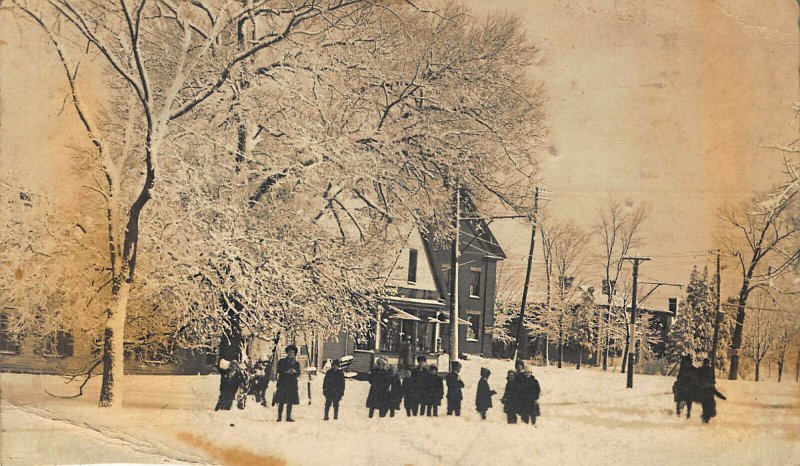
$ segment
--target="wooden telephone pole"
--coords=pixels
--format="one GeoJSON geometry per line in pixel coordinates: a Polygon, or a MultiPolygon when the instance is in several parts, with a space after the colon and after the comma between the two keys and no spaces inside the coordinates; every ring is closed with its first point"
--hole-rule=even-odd
{"type": "Polygon", "coordinates": [[[527,260],[527,266],[518,323],[517,342],[517,359],[527,359],[528,333],[524,325],[525,312],[532,266],[536,235],[537,231],[539,194],[539,188],[537,187],[534,192],[534,204],[532,216],[532,228],[529,252],[527,260]]]}
{"type": "Polygon", "coordinates": [[[638,269],[641,262],[650,260],[649,258],[643,257],[623,257],[623,259],[632,261],[633,265],[633,279],[631,317],[630,322],[628,352],[628,361],[627,388],[633,388],[634,359],[636,351],[636,335],[637,299],[638,277],[638,269]]]}
{"type": "Polygon", "coordinates": [[[451,257],[450,284],[449,288],[450,296],[450,310],[449,308],[450,329],[448,355],[450,364],[459,359],[459,330],[458,326],[459,290],[458,284],[459,278],[459,268],[461,252],[460,250],[461,208],[460,210],[461,198],[460,187],[456,181],[454,226],[455,230],[451,250],[451,257]]]}
{"type": "Polygon", "coordinates": [[[722,310],[721,293],[721,250],[711,251],[711,253],[716,255],[716,307],[714,329],[712,347],[710,354],[710,360],[711,366],[716,371],[716,357],[719,338],[719,326],[724,314],[722,310]]]}

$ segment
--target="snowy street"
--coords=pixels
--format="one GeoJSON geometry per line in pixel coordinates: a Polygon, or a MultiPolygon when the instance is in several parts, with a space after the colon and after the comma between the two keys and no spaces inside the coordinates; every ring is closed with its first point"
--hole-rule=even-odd
{"type": "MultiPolygon", "coordinates": [[[[473,406],[480,360],[465,361],[462,377],[466,384],[462,417],[414,418],[368,419],[364,403],[369,384],[348,379],[339,421],[322,421],[321,375],[312,381],[312,406],[307,405],[305,379],[301,379],[301,403],[295,410],[296,424],[275,423],[275,409],[258,406],[252,400],[244,411],[214,412],[218,376],[127,376],[125,408],[120,412],[95,407],[99,383],[93,379],[85,396],[74,400],[50,398],[43,390],[68,396],[76,388],[64,385],[59,377],[3,374],[0,380],[4,402],[2,406],[2,464],[109,462],[260,464],[517,464],[584,464],[590,453],[593,464],[800,464],[800,387],[792,381],[779,384],[773,382],[719,381],[717,386],[729,399],[718,403],[718,416],[705,426],[699,419],[701,407],[695,406],[691,420],[675,417],[670,389],[675,378],[637,375],[633,391],[624,389],[624,375],[589,369],[534,367],[534,373],[542,385],[541,416],[536,426],[506,424],[498,394],[486,421],[482,423],[473,406]]],[[[489,360],[482,363],[491,369],[490,387],[502,393],[508,361],[489,360]]],[[[272,383],[267,397],[275,391],[272,383]]]]}

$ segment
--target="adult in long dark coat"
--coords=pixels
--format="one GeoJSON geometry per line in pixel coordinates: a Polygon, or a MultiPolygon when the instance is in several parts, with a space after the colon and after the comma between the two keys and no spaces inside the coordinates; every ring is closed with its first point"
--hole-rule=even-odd
{"type": "Polygon", "coordinates": [[[410,338],[409,336],[405,336],[400,344],[399,351],[399,356],[398,369],[400,373],[403,373],[410,370],[414,364],[414,356],[410,338]]]}
{"type": "Polygon", "coordinates": [[[486,413],[490,407],[492,409],[492,396],[496,394],[496,391],[490,389],[488,382],[488,379],[491,373],[487,368],[482,368],[480,373],[481,377],[478,383],[476,398],[476,409],[481,415],[481,419],[486,419],[486,413]]]}
{"type": "Polygon", "coordinates": [[[344,374],[340,368],[340,361],[337,359],[332,362],[332,366],[326,373],[323,383],[323,394],[325,398],[324,420],[329,420],[329,411],[331,406],[333,406],[334,414],[334,420],[338,419],[339,403],[343,396],[345,391],[345,379],[344,374]]]}
{"type": "Polygon", "coordinates": [[[290,345],[285,348],[286,353],[286,357],[278,360],[277,371],[278,376],[276,386],[276,391],[273,398],[273,405],[278,404],[278,422],[282,421],[282,416],[284,405],[286,408],[286,422],[294,422],[291,415],[293,405],[299,405],[298,379],[301,369],[299,364],[296,359],[297,349],[296,345],[290,345]]]}
{"type": "Polygon", "coordinates": [[[369,409],[369,417],[372,418],[376,409],[378,410],[380,417],[385,417],[390,407],[390,397],[389,393],[391,381],[388,371],[386,369],[386,360],[382,358],[378,358],[374,369],[370,372],[368,380],[370,384],[370,388],[365,406],[369,409]]]}
{"type": "Polygon", "coordinates": [[[447,393],[447,415],[455,414],[456,416],[460,416],[461,406],[461,402],[463,398],[462,389],[464,388],[464,384],[459,375],[461,365],[458,361],[454,361],[451,365],[451,370],[446,377],[447,393]]]}
{"type": "Polygon", "coordinates": [[[388,369],[390,381],[390,387],[389,391],[390,403],[389,409],[390,417],[395,417],[395,411],[400,410],[400,406],[404,393],[401,381],[397,369],[394,365],[389,365],[388,369]]]}

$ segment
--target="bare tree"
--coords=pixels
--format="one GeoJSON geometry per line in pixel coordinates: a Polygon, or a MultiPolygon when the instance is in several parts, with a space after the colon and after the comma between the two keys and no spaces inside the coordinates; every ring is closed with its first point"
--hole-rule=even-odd
{"type": "Polygon", "coordinates": [[[370,318],[364,311],[380,292],[370,284],[386,246],[386,227],[395,218],[406,217],[421,225],[447,223],[450,183],[455,178],[479,201],[493,201],[513,210],[523,208],[530,196],[530,181],[537,170],[532,155],[542,130],[541,92],[527,77],[526,66],[535,62],[536,48],[525,39],[518,18],[496,15],[474,28],[465,9],[455,4],[435,13],[419,10],[410,2],[388,6],[360,0],[211,2],[127,1],[106,4],[88,1],[55,0],[42,4],[19,0],[10,2],[11,11],[40,28],[52,43],[69,86],[69,101],[93,146],[85,153],[100,175],[90,188],[102,198],[105,221],[104,255],[96,259],[108,279],[104,321],[102,406],[120,406],[125,328],[144,331],[157,327],[162,341],[180,334],[187,345],[219,330],[218,297],[236,296],[251,326],[290,331],[364,325],[370,318]],[[81,60],[105,76],[112,96],[104,113],[89,107],[83,99],[78,70],[81,60]],[[338,317],[335,308],[350,305],[355,311],[338,317]],[[229,140],[224,133],[232,127],[236,135],[229,140]],[[359,262],[374,254],[375,261],[359,262]]]}
{"type": "Polygon", "coordinates": [[[624,265],[624,258],[632,249],[641,245],[640,227],[647,219],[650,211],[648,207],[642,204],[638,205],[623,203],[613,197],[609,197],[606,203],[599,208],[599,219],[594,228],[595,233],[600,240],[603,277],[603,292],[606,296],[608,311],[606,315],[604,331],[597,331],[598,338],[604,333],[603,344],[598,344],[597,358],[600,354],[599,348],[603,346],[602,357],[603,370],[607,370],[611,333],[611,327],[615,306],[614,302],[624,265]]]}
{"type": "Polygon", "coordinates": [[[800,249],[797,242],[800,237],[800,231],[798,221],[797,191],[790,182],[741,204],[738,208],[728,207],[721,209],[720,216],[726,227],[730,229],[721,239],[725,249],[731,254],[738,258],[741,283],[737,297],[736,326],[733,333],[730,363],[729,379],[734,380],[738,377],[739,357],[738,352],[742,346],[743,330],[745,323],[747,301],[751,293],[759,288],[767,289],[770,281],[792,270],[800,257],[800,249]]]}
{"type": "Polygon", "coordinates": [[[543,250],[547,251],[545,256],[547,275],[553,274],[557,281],[554,305],[544,310],[544,315],[547,329],[552,337],[558,342],[558,368],[563,366],[563,351],[566,344],[573,314],[573,308],[578,305],[583,296],[581,288],[585,280],[583,272],[586,259],[584,253],[586,244],[588,240],[588,234],[582,230],[573,222],[569,221],[565,223],[542,226],[543,238],[543,250]]]}

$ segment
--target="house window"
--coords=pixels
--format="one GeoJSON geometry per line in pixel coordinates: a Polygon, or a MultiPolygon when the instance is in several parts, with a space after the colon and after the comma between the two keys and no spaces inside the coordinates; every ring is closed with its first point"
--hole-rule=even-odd
{"type": "Polygon", "coordinates": [[[19,347],[17,343],[13,340],[8,329],[8,316],[4,314],[0,314],[0,353],[6,353],[19,354],[19,347]]]}
{"type": "Polygon", "coordinates": [[[74,339],[70,333],[62,331],[56,331],[46,336],[43,343],[42,352],[42,356],[57,357],[69,357],[73,356],[74,350],[74,339]]]}
{"type": "Polygon", "coordinates": [[[417,279],[418,250],[414,249],[410,249],[409,252],[408,275],[408,283],[416,283],[417,279]]]}
{"type": "Polygon", "coordinates": [[[467,315],[467,319],[469,323],[466,333],[466,339],[473,341],[478,341],[478,339],[480,328],[480,311],[468,311],[467,315]]]}
{"type": "Polygon", "coordinates": [[[473,270],[471,274],[469,286],[469,293],[470,297],[474,297],[476,298],[480,297],[481,287],[480,289],[481,275],[481,271],[477,271],[473,270]]]}

